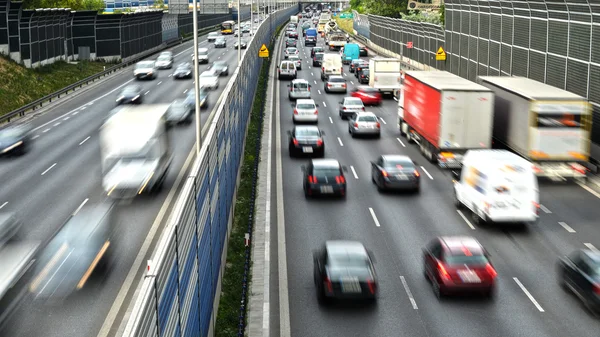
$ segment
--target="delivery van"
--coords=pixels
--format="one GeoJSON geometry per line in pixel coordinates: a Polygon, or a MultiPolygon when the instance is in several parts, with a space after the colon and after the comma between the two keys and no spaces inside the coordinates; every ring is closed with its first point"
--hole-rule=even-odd
{"type": "Polygon", "coordinates": [[[483,149],[481,150],[470,150],[464,155],[462,171],[454,174],[458,181],[454,181],[455,204],[458,209],[465,209],[470,211],[471,221],[477,225],[488,223],[532,223],[538,220],[539,212],[539,190],[537,177],[532,163],[521,157],[507,150],[499,150],[483,149]]]}
{"type": "Polygon", "coordinates": [[[321,80],[324,81],[328,79],[332,75],[342,75],[343,71],[342,59],[339,54],[324,54],[321,69],[321,80]]]}
{"type": "Polygon", "coordinates": [[[343,51],[342,60],[343,64],[350,64],[351,61],[355,59],[359,59],[360,53],[359,45],[357,44],[352,43],[348,44],[348,43],[343,47],[343,51]]]}

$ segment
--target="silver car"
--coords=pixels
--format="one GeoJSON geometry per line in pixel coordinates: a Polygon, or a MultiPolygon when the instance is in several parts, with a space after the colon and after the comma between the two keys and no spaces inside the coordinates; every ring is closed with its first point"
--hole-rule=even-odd
{"type": "Polygon", "coordinates": [[[290,61],[296,62],[296,66],[297,70],[301,70],[302,68],[302,59],[300,59],[298,55],[290,55],[288,58],[289,62],[290,61]]]}
{"type": "Polygon", "coordinates": [[[307,122],[318,123],[318,104],[316,104],[314,100],[310,99],[297,99],[296,104],[292,104],[293,110],[293,123],[300,122],[307,122]]]}
{"type": "Polygon", "coordinates": [[[134,77],[139,80],[144,79],[150,79],[152,80],[156,78],[158,74],[158,69],[155,61],[151,60],[152,61],[142,61],[137,63],[134,70],[134,77]]]}
{"type": "Polygon", "coordinates": [[[215,32],[210,32],[212,33],[209,33],[207,38],[208,42],[214,42],[217,38],[218,37],[220,36],[219,33],[215,32]]]}
{"type": "Polygon", "coordinates": [[[158,69],[171,69],[173,66],[173,62],[172,57],[171,57],[168,55],[161,55],[157,58],[156,62],[156,65],[158,69]]]}
{"type": "Polygon", "coordinates": [[[184,99],[178,99],[174,101],[169,107],[166,114],[166,120],[169,125],[182,124],[180,123],[190,124],[193,120],[193,110],[191,110],[184,99]]]}
{"type": "Polygon", "coordinates": [[[348,125],[348,131],[353,138],[357,135],[371,135],[379,138],[381,134],[381,127],[379,122],[379,118],[371,112],[360,112],[352,115],[349,120],[348,125]]]}
{"type": "Polygon", "coordinates": [[[339,115],[341,119],[346,119],[356,113],[365,111],[364,105],[361,99],[353,97],[346,97],[340,102],[339,111],[339,115]]]}
{"type": "Polygon", "coordinates": [[[346,93],[347,91],[347,86],[346,81],[342,76],[336,75],[330,75],[326,80],[324,84],[324,90],[326,93],[335,92],[342,93],[346,93]]]}
{"type": "Polygon", "coordinates": [[[290,88],[288,96],[290,100],[303,99],[311,99],[311,91],[310,93],[311,86],[307,80],[301,79],[295,79],[287,86],[290,88]]]}
{"type": "Polygon", "coordinates": [[[211,89],[211,90],[216,89],[219,87],[219,74],[215,71],[211,70],[207,70],[200,74],[199,80],[200,82],[200,88],[211,89]]]}
{"type": "MultiPolygon", "coordinates": [[[[199,48],[198,51],[198,63],[208,63],[209,61],[209,50],[206,48],[199,48]]],[[[194,61],[194,54],[192,54],[192,61],[194,61]]]]}
{"type": "Polygon", "coordinates": [[[285,59],[288,59],[290,55],[299,55],[299,50],[297,48],[293,47],[289,47],[285,49],[284,56],[285,59]]]}

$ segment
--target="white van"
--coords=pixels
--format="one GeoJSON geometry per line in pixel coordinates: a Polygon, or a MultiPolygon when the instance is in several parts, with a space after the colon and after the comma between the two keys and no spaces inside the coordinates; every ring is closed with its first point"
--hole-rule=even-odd
{"type": "Polygon", "coordinates": [[[468,208],[471,212],[472,220],[475,224],[490,223],[531,223],[537,221],[539,214],[539,191],[537,178],[532,163],[513,153],[505,150],[469,150],[464,157],[460,180],[454,182],[455,202],[457,208],[468,208]]]}
{"type": "Polygon", "coordinates": [[[342,59],[341,55],[337,54],[324,54],[321,69],[321,80],[325,81],[331,75],[342,75],[343,69],[342,59]]]}

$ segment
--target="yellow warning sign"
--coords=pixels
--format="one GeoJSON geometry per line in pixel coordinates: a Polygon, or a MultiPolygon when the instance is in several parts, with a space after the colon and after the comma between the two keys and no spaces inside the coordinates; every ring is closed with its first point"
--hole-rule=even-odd
{"type": "Polygon", "coordinates": [[[446,59],[446,53],[442,46],[440,46],[436,54],[436,60],[439,61],[445,61],[446,59]]]}
{"type": "Polygon", "coordinates": [[[269,51],[266,45],[264,44],[263,44],[260,49],[258,55],[261,58],[268,58],[269,56],[269,51]]]}

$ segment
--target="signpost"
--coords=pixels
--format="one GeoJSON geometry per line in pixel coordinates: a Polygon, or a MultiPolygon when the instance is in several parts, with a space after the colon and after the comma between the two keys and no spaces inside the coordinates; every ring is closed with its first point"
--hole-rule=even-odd
{"type": "Polygon", "coordinates": [[[341,13],[339,16],[340,19],[352,19],[354,18],[353,13],[341,13]]]}
{"type": "Polygon", "coordinates": [[[260,57],[258,58],[269,58],[269,51],[266,45],[264,43],[259,50],[258,56],[260,57]]]}
{"type": "Polygon", "coordinates": [[[446,61],[446,56],[447,56],[445,51],[442,46],[440,46],[436,54],[436,60],[439,61],[446,61]]]}

